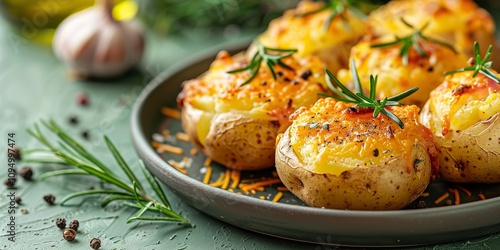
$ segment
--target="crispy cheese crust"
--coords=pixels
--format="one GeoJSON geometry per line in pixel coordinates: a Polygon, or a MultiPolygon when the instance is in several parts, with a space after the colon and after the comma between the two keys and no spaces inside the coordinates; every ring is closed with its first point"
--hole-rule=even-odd
{"type": "MultiPolygon", "coordinates": [[[[374,37],[392,36],[396,34],[399,36],[405,36],[412,33],[412,29],[401,22],[401,17],[418,29],[429,23],[429,25],[425,30],[425,34],[427,35],[454,45],[456,49],[465,54],[469,57],[473,56],[473,46],[474,41],[478,41],[481,46],[482,53],[483,55],[489,45],[495,45],[495,24],[493,19],[487,11],[478,7],[472,0],[396,0],[390,2],[376,10],[370,13],[367,23],[367,33],[374,37]]],[[[498,54],[495,46],[493,55],[498,54]]],[[[498,55],[493,60],[497,62],[498,55]]],[[[499,66],[498,62],[495,66],[499,66]]]]}
{"type": "MultiPolygon", "coordinates": [[[[425,103],[429,97],[429,93],[443,81],[445,76],[443,73],[461,67],[467,59],[464,55],[455,53],[450,49],[444,46],[428,41],[421,41],[420,44],[427,57],[419,55],[412,47],[409,52],[408,65],[404,65],[400,54],[401,44],[394,45],[383,48],[371,48],[372,45],[383,43],[387,41],[382,40],[373,40],[371,41],[363,41],[352,48],[350,58],[355,61],[360,80],[364,89],[368,90],[370,87],[370,74],[378,77],[377,92],[379,99],[392,96],[414,87],[419,87],[419,91],[401,101],[406,104],[414,104],[421,108],[425,103]]],[[[352,82],[352,77],[349,70],[343,69],[338,72],[338,77],[340,81],[345,83],[352,82]]],[[[388,41],[392,41],[395,39],[391,37],[388,41]]]]}
{"type": "Polygon", "coordinates": [[[250,64],[250,59],[241,54],[234,57],[222,50],[218,55],[208,71],[201,76],[183,83],[183,89],[178,98],[179,105],[182,109],[183,125],[185,131],[193,138],[195,145],[209,157],[216,161],[234,169],[245,170],[255,170],[273,166],[274,162],[275,140],[277,134],[284,131],[290,124],[288,117],[299,107],[312,105],[319,98],[318,93],[326,93],[324,79],[324,65],[319,59],[311,57],[298,60],[292,57],[283,58],[282,62],[295,70],[289,70],[278,65],[274,68],[279,79],[275,80],[264,61],[256,77],[248,84],[241,86],[252,75],[247,71],[231,74],[226,71],[242,68],[250,64]]]}
{"type": "Polygon", "coordinates": [[[383,115],[373,118],[373,111],[354,111],[352,104],[337,102],[329,98],[318,101],[310,110],[299,110],[296,118],[290,128],[290,137],[291,145],[301,162],[311,170],[320,173],[325,173],[339,175],[343,172],[358,167],[368,167],[372,165],[379,165],[394,158],[400,157],[405,160],[403,164],[409,172],[413,171],[414,160],[412,149],[416,141],[426,148],[433,161],[434,173],[437,173],[437,153],[434,146],[431,132],[418,121],[419,108],[415,106],[409,106],[391,107],[390,110],[403,121],[405,126],[402,130],[395,122],[383,115]]]}
{"type": "Polygon", "coordinates": [[[296,9],[287,10],[282,16],[274,20],[270,23],[268,29],[257,39],[263,44],[269,47],[284,48],[294,48],[298,50],[297,56],[301,57],[305,56],[314,55],[319,57],[327,63],[327,68],[334,72],[342,68],[347,66],[347,61],[350,49],[365,33],[365,26],[364,21],[349,11],[344,15],[345,21],[339,14],[333,19],[328,29],[325,29],[325,24],[330,16],[332,11],[330,8],[315,14],[303,15],[302,14],[317,10],[324,6],[323,2],[301,1],[298,5],[296,9]]]}

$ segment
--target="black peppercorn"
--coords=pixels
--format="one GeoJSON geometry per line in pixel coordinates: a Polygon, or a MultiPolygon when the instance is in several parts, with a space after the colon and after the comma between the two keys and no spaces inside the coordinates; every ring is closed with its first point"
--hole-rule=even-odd
{"type": "Polygon", "coordinates": [[[18,195],[15,199],[15,201],[17,204],[21,204],[22,200],[18,195]]]}
{"type": "Polygon", "coordinates": [[[14,148],[13,146],[13,155],[16,160],[20,160],[21,159],[21,155],[20,148],[19,149],[16,145],[14,148]]]}
{"type": "Polygon", "coordinates": [[[16,186],[15,185],[16,180],[13,178],[9,178],[5,180],[4,183],[8,188],[12,188],[16,186]]]}
{"type": "Polygon", "coordinates": [[[57,227],[61,229],[64,229],[66,226],[66,220],[63,218],[56,218],[55,222],[57,227]]]}
{"type": "Polygon", "coordinates": [[[63,232],[63,238],[68,241],[73,241],[75,239],[76,235],[76,231],[70,228],[66,228],[63,232]]]}
{"type": "Polygon", "coordinates": [[[84,139],[88,139],[89,137],[89,132],[87,130],[83,130],[81,133],[81,135],[84,139]]]}
{"type": "Polygon", "coordinates": [[[19,173],[22,178],[29,181],[30,180],[32,179],[33,173],[32,169],[30,167],[26,166],[24,167],[20,170],[20,173],[19,173]]]}
{"type": "Polygon", "coordinates": [[[69,228],[73,229],[73,230],[77,231],[79,226],[79,222],[78,220],[74,220],[69,224],[69,228]]]}
{"type": "Polygon", "coordinates": [[[79,121],[77,117],[75,116],[71,116],[69,119],[69,123],[72,125],[77,125],[79,121]]]}
{"type": "Polygon", "coordinates": [[[101,240],[98,238],[92,238],[90,242],[90,247],[94,250],[96,250],[100,248],[101,246],[101,240]]]}
{"type": "Polygon", "coordinates": [[[55,198],[52,194],[48,194],[48,195],[43,196],[43,198],[49,205],[53,205],[55,200],[55,198]]]}

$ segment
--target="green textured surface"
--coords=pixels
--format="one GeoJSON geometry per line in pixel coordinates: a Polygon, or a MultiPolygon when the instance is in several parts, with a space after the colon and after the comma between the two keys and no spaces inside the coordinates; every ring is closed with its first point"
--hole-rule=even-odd
{"type": "MultiPolygon", "coordinates": [[[[162,37],[148,36],[146,57],[140,69],[114,81],[102,82],[85,82],[72,80],[61,63],[55,59],[50,47],[32,42],[9,29],[5,21],[0,20],[0,139],[2,152],[6,151],[7,132],[16,132],[16,144],[22,148],[30,148],[38,145],[25,131],[40,119],[54,118],[70,133],[78,137],[82,130],[90,130],[90,140],[84,143],[93,152],[114,169],[118,168],[111,157],[107,154],[101,136],[107,134],[123,154],[126,161],[135,167],[138,157],[132,145],[129,129],[130,111],[136,97],[153,77],[179,61],[221,43],[251,38],[254,34],[239,35],[232,37],[207,38],[194,35],[179,37],[162,37]],[[75,103],[75,94],[85,92],[89,94],[90,103],[86,108],[75,103]],[[68,118],[76,115],[80,121],[77,126],[69,125],[68,118]]],[[[328,238],[317,238],[317,244],[309,244],[275,238],[243,230],[211,218],[185,204],[174,195],[166,191],[174,208],[192,221],[191,225],[152,223],[147,222],[126,224],[126,220],[135,211],[114,204],[104,209],[100,207],[98,199],[75,200],[68,206],[47,206],[41,196],[51,193],[60,199],[73,191],[84,190],[100,185],[95,179],[67,178],[57,177],[41,182],[36,179],[42,172],[56,168],[55,166],[32,165],[35,173],[34,181],[30,182],[19,179],[16,192],[23,200],[16,213],[16,243],[7,240],[8,206],[7,191],[4,185],[0,185],[0,249],[90,249],[88,243],[92,237],[100,237],[103,245],[101,249],[346,249],[348,248],[324,245],[335,240],[328,238]],[[54,223],[56,217],[63,217],[68,220],[79,219],[80,225],[77,240],[67,243],[54,223]],[[26,208],[30,213],[20,215],[19,208],[26,208]]],[[[485,237],[446,244],[419,247],[415,249],[500,249],[500,234],[485,237]]],[[[0,176],[2,182],[7,177],[6,156],[3,152],[0,156],[1,171],[0,176]]],[[[18,168],[25,165],[18,162],[18,168]]]]}

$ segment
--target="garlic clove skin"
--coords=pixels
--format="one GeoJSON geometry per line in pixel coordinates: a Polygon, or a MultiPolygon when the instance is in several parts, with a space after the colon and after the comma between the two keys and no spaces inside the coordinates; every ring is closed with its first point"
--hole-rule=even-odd
{"type": "Polygon", "coordinates": [[[107,78],[119,76],[138,64],[141,61],[145,46],[144,33],[141,25],[135,21],[121,22],[114,19],[111,14],[113,4],[113,0],[98,0],[95,6],[71,15],[60,24],[55,33],[53,43],[53,49],[56,56],[61,60],[73,71],[79,76],[83,78],[91,77],[102,78],[107,78]]]}

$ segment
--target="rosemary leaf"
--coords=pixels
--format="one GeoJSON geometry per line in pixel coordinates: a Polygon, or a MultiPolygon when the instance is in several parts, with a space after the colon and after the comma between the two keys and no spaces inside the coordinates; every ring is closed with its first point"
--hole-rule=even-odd
{"type": "MultiPolygon", "coordinates": [[[[128,194],[126,195],[109,195],[105,197],[101,200],[101,206],[104,207],[108,205],[110,203],[114,201],[123,200],[136,200],[136,197],[132,195],[128,194]]],[[[125,202],[124,203],[125,205],[125,202]]]]}
{"type": "Polygon", "coordinates": [[[140,218],[148,209],[149,207],[153,206],[154,202],[155,201],[149,201],[146,205],[142,205],[144,206],[139,210],[135,216],[128,219],[127,222],[128,223],[129,223],[140,218]]]}
{"type": "Polygon", "coordinates": [[[170,204],[161,187],[154,176],[149,172],[144,164],[145,163],[141,160],[139,163],[140,168],[143,174],[158,197],[169,210],[170,208],[170,204]]]}
{"type": "Polygon", "coordinates": [[[41,181],[45,180],[47,178],[56,176],[67,175],[89,175],[88,173],[82,170],[78,169],[65,169],[61,170],[57,170],[46,172],[37,177],[41,181]]]}
{"type": "Polygon", "coordinates": [[[106,190],[103,189],[99,190],[89,190],[77,192],[70,194],[65,197],[61,200],[60,205],[65,205],[63,204],[70,200],[77,197],[93,195],[98,194],[110,194],[127,195],[127,193],[122,192],[114,190],[108,189],[106,190]]]}
{"type": "Polygon", "coordinates": [[[144,189],[138,180],[138,179],[132,171],[121,155],[111,141],[107,136],[104,136],[104,141],[105,139],[108,149],[110,150],[118,164],[125,173],[129,179],[131,181],[136,183],[137,187],[140,191],[143,191],[144,189]]]}

